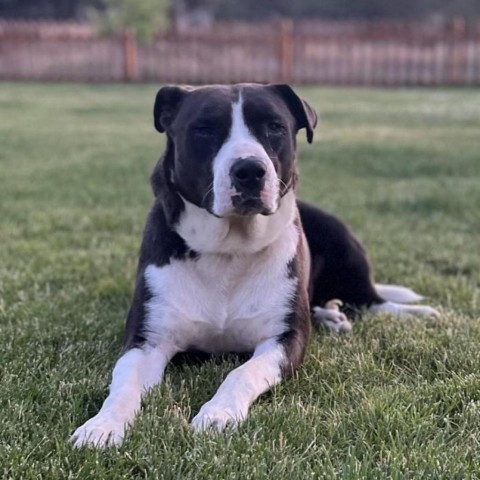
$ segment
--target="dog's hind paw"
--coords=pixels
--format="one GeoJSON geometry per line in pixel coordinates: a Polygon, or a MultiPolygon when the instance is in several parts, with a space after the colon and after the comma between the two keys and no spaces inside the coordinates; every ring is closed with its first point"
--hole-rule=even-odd
{"type": "Polygon", "coordinates": [[[346,333],[352,331],[352,325],[344,313],[340,311],[341,301],[335,299],[328,301],[324,308],[322,308],[317,306],[313,308],[313,319],[316,325],[338,333],[346,333]]]}

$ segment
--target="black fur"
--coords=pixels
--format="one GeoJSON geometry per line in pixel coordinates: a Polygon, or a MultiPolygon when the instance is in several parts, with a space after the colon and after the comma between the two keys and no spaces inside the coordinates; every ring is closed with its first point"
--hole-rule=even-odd
{"type": "MultiPolygon", "coordinates": [[[[167,133],[167,148],[152,173],[151,182],[155,198],[146,225],[140,253],[135,294],[128,317],[124,346],[125,350],[142,344],[147,339],[144,331],[146,304],[150,298],[144,277],[146,267],[151,264],[161,267],[174,259],[194,260],[197,255],[173,229],[185,207],[182,198],[211,212],[213,197],[211,186],[213,180],[212,162],[228,135],[230,129],[232,102],[237,99],[241,88],[243,97],[243,113],[248,127],[267,152],[281,181],[281,196],[285,194],[296,185],[297,171],[295,152],[297,130],[306,128],[308,142],[312,141],[316,118],[315,112],[286,85],[243,85],[233,87],[217,86],[194,89],[187,87],[164,87],[158,93],[154,109],[154,124],[158,131],[167,133]]],[[[286,278],[297,278],[297,289],[290,303],[291,309],[285,320],[288,330],[278,338],[284,346],[289,360],[283,371],[288,374],[295,370],[302,362],[310,332],[310,308],[335,298],[342,299],[352,310],[383,301],[375,291],[365,250],[351,232],[340,220],[299,200],[298,209],[297,228],[305,233],[308,249],[303,242],[299,242],[297,254],[286,267],[286,278]]]]}
{"type": "Polygon", "coordinates": [[[322,306],[331,299],[340,299],[351,309],[357,309],[385,301],[376,293],[373,282],[371,270],[365,249],[346,225],[337,218],[301,201],[297,201],[303,228],[309,247],[311,258],[311,272],[309,286],[310,302],[312,306],[322,306]]]}
{"type": "MultiPolygon", "coordinates": [[[[160,132],[167,134],[167,147],[152,173],[151,183],[155,198],[145,227],[138,266],[136,287],[132,305],[128,315],[125,337],[124,351],[145,342],[145,305],[150,297],[144,278],[145,268],[151,264],[160,267],[169,263],[172,259],[192,259],[198,254],[190,249],[174,229],[184,208],[182,197],[200,207],[211,211],[213,197],[211,186],[213,181],[212,162],[230,132],[232,102],[237,100],[241,89],[244,95],[243,108],[245,119],[252,132],[262,144],[269,155],[282,182],[282,196],[295,185],[297,177],[295,155],[295,136],[299,129],[306,128],[308,140],[312,141],[316,118],[315,112],[286,85],[261,86],[257,85],[217,86],[198,88],[170,86],[162,88],[156,96],[153,115],[155,128],[160,132]]],[[[298,315],[308,318],[307,298],[301,291],[305,289],[306,281],[299,284],[296,301],[292,302],[292,313],[286,321],[297,329],[293,318],[298,315]],[[303,306],[299,311],[299,301],[303,306]]],[[[291,357],[299,358],[294,362],[297,366],[303,357],[307,336],[297,332],[292,335],[292,344],[298,343],[297,337],[302,339],[302,348],[291,357]]],[[[287,275],[298,276],[299,266],[292,266],[287,275]]],[[[304,261],[296,258],[293,263],[304,261]]],[[[301,324],[310,325],[302,320],[301,324]]]]}

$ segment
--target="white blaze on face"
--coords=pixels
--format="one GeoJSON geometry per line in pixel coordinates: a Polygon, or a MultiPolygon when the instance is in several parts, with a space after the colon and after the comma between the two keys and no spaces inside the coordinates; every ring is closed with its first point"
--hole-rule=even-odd
{"type": "Polygon", "coordinates": [[[265,185],[261,193],[261,198],[266,209],[273,213],[278,208],[279,192],[279,181],[272,162],[263,146],[248,129],[243,116],[243,101],[241,93],[237,102],[232,104],[232,123],[229,136],[215,157],[213,163],[213,191],[214,195],[213,214],[223,217],[232,214],[234,210],[232,198],[237,193],[232,184],[230,173],[231,168],[236,161],[250,157],[255,157],[258,162],[262,163],[266,171],[265,180],[265,185]]]}

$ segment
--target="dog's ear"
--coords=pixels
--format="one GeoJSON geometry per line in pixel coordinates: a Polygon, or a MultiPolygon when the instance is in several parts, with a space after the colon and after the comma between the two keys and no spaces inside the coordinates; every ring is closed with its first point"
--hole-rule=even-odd
{"type": "Polygon", "coordinates": [[[289,85],[285,84],[274,84],[267,87],[273,89],[273,91],[283,99],[289,108],[297,123],[297,128],[300,129],[305,128],[308,142],[312,144],[313,136],[313,131],[317,124],[317,116],[315,110],[306,102],[299,97],[289,85]]]}
{"type": "Polygon", "coordinates": [[[164,133],[168,128],[174,119],[179,107],[187,94],[194,89],[193,87],[183,86],[165,86],[159,90],[156,96],[153,113],[154,119],[154,126],[159,132],[164,133]]]}

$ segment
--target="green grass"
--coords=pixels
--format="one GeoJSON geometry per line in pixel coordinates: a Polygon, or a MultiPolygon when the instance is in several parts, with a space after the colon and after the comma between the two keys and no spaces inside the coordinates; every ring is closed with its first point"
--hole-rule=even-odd
{"type": "Polygon", "coordinates": [[[357,322],[350,337],[314,333],[304,366],[295,378],[262,397],[252,408],[247,422],[237,431],[213,436],[192,434],[187,423],[240,359],[231,356],[202,363],[169,366],[164,384],[151,393],[128,441],[117,451],[72,450],[67,441],[71,432],[99,409],[106,394],[110,372],[121,345],[122,330],[133,287],[136,260],[144,219],[151,200],[148,176],[165,142],[153,129],[151,115],[155,86],[0,85],[0,478],[30,479],[85,478],[272,479],[339,478],[449,479],[480,478],[480,322],[480,92],[476,90],[365,90],[305,89],[301,91],[321,115],[314,146],[300,139],[301,196],[340,216],[351,225],[369,249],[378,281],[405,284],[421,292],[442,312],[441,320],[398,320],[387,315],[357,322]]]}

